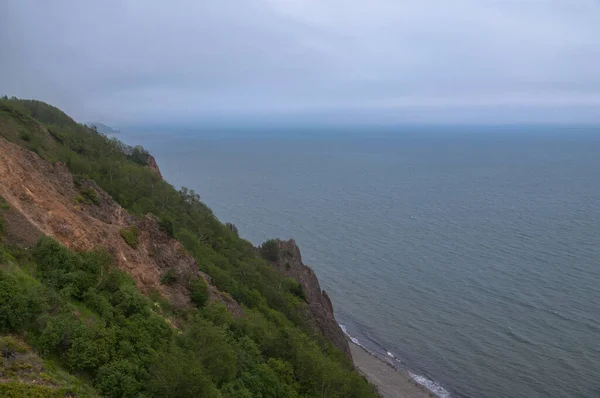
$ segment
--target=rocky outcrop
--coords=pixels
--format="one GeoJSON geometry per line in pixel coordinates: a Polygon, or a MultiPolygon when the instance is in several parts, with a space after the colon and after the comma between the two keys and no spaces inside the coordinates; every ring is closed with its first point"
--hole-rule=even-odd
{"type": "Polygon", "coordinates": [[[163,178],[160,170],[155,158],[151,155],[150,154],[147,160],[147,167],[149,168],[157,174],[161,179],[163,178]]]}
{"type": "Polygon", "coordinates": [[[350,348],[345,335],[339,326],[335,318],[332,304],[330,299],[326,292],[321,289],[317,276],[311,268],[303,263],[299,249],[294,240],[292,239],[286,241],[276,240],[279,250],[279,260],[274,263],[276,267],[282,274],[295,279],[302,285],[309,311],[309,319],[311,326],[320,332],[349,358],[351,358],[350,348]]]}
{"type": "Polygon", "coordinates": [[[75,180],[65,165],[58,162],[53,164],[42,159],[34,153],[9,142],[0,136],[0,194],[11,207],[4,213],[6,242],[26,248],[32,245],[43,235],[50,236],[62,244],[75,250],[91,250],[103,247],[112,254],[118,267],[131,275],[142,293],[149,294],[156,292],[169,299],[172,304],[186,306],[190,301],[187,283],[190,278],[203,277],[209,284],[210,300],[223,302],[234,315],[243,315],[243,309],[229,296],[212,286],[209,276],[199,272],[197,263],[178,241],[170,237],[161,229],[157,219],[151,213],[139,219],[130,214],[92,181],[86,180],[75,180]],[[134,225],[137,231],[138,243],[136,247],[129,246],[120,234],[123,229],[131,229],[134,225]],[[176,276],[176,282],[168,285],[162,284],[161,279],[167,272],[176,276]]]}

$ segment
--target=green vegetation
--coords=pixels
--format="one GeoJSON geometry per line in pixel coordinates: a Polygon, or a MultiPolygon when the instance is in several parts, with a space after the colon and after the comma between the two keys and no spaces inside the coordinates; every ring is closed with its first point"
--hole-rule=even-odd
{"type": "Polygon", "coordinates": [[[176,270],[172,268],[169,268],[161,277],[161,283],[165,285],[172,285],[176,282],[178,278],[176,270]]]}
{"type": "Polygon", "coordinates": [[[1,196],[0,197],[0,242],[1,240],[1,236],[4,231],[5,226],[4,223],[4,218],[2,213],[10,208],[10,207],[7,201],[1,196]]]}
{"type": "Polygon", "coordinates": [[[277,243],[275,239],[271,239],[264,242],[260,247],[260,252],[263,258],[270,261],[275,262],[279,260],[280,256],[280,250],[277,243]]]}
{"type": "Polygon", "coordinates": [[[11,207],[10,206],[6,200],[1,196],[0,197],[0,210],[7,210],[11,207]]]}
{"type": "Polygon", "coordinates": [[[139,242],[138,241],[138,232],[137,227],[134,225],[127,229],[121,229],[120,232],[121,235],[127,244],[133,248],[137,248],[139,242]]]}
{"type": "Polygon", "coordinates": [[[0,396],[7,398],[62,398],[72,394],[70,391],[62,389],[58,389],[46,386],[35,385],[18,382],[10,382],[6,383],[0,383],[0,396]]]}
{"type": "Polygon", "coordinates": [[[96,190],[92,188],[88,187],[81,190],[81,194],[76,197],[75,200],[76,203],[82,203],[80,202],[97,205],[100,203],[100,198],[96,190]]]}
{"type": "Polygon", "coordinates": [[[189,284],[189,288],[192,302],[198,307],[202,307],[208,302],[209,296],[208,286],[202,277],[190,280],[189,284]]]}
{"type": "MultiPolygon", "coordinates": [[[[0,99],[0,134],[8,140],[33,150],[46,160],[64,162],[73,174],[92,180],[135,216],[151,213],[159,218],[161,229],[179,240],[198,262],[200,269],[210,275],[214,284],[244,307],[245,317],[233,318],[222,304],[208,303],[208,287],[202,278],[180,283],[188,289],[196,308],[173,308],[166,300],[158,298],[152,301],[138,292],[130,277],[114,268],[109,254],[102,250],[86,253],[71,252],[50,239],[44,238],[33,248],[23,251],[0,246],[0,324],[0,334],[18,334],[45,359],[77,376],[82,383],[91,384],[100,395],[111,397],[347,397],[376,397],[375,393],[344,356],[320,335],[315,336],[303,317],[305,312],[304,292],[295,280],[282,277],[268,262],[280,258],[276,241],[267,241],[258,250],[238,236],[236,228],[221,223],[195,192],[184,187],[178,191],[146,166],[149,155],[142,147],[132,148],[75,122],[59,110],[41,102],[14,99],[0,99]],[[22,131],[28,133],[28,141],[23,138],[22,131]]],[[[121,230],[124,240],[132,247],[137,247],[137,228],[121,230]]],[[[164,277],[163,283],[174,283],[173,277],[164,277]]]]}

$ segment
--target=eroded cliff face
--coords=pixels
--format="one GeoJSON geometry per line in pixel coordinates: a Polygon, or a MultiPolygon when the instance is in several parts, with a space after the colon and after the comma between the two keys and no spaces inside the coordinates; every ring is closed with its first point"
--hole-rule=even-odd
{"type": "Polygon", "coordinates": [[[147,167],[149,168],[157,174],[161,179],[163,178],[160,170],[155,158],[151,155],[148,158],[147,163],[147,167]]]}
{"type": "Polygon", "coordinates": [[[34,245],[43,234],[49,236],[73,250],[91,250],[103,247],[112,254],[118,267],[132,276],[141,292],[147,294],[158,292],[175,305],[188,305],[190,300],[186,283],[192,277],[202,277],[207,281],[210,291],[210,301],[222,301],[235,316],[243,316],[243,309],[226,293],[220,292],[211,283],[209,276],[199,271],[195,260],[178,241],[168,236],[160,227],[155,217],[149,214],[139,219],[131,215],[93,182],[88,180],[76,181],[66,167],[60,163],[49,163],[30,151],[11,143],[0,136],[0,195],[10,204],[10,209],[4,213],[6,242],[23,247],[34,245]],[[128,246],[119,231],[136,226],[139,244],[135,247],[128,246]],[[172,285],[161,284],[161,277],[169,270],[177,275],[177,282],[172,285]]]}
{"type": "Polygon", "coordinates": [[[311,268],[303,263],[299,249],[294,240],[291,239],[287,241],[276,240],[279,250],[279,260],[274,263],[277,269],[286,276],[294,278],[302,285],[310,313],[308,317],[312,324],[312,327],[319,331],[349,358],[351,358],[350,348],[345,335],[339,326],[335,318],[332,304],[330,299],[325,291],[321,289],[317,276],[311,268]]]}

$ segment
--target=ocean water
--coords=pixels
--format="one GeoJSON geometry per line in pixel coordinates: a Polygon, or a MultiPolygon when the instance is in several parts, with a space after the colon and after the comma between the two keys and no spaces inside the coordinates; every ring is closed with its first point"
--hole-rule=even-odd
{"type": "Polygon", "coordinates": [[[124,135],[125,141],[144,144],[156,157],[164,175],[170,182],[196,189],[221,220],[235,223],[244,237],[257,244],[271,237],[295,238],[301,249],[305,263],[313,267],[332,298],[338,319],[348,334],[370,351],[395,363],[442,397],[600,397],[600,130],[571,128],[473,128],[406,128],[395,131],[283,131],[269,134],[196,132],[164,135],[124,135]]]}

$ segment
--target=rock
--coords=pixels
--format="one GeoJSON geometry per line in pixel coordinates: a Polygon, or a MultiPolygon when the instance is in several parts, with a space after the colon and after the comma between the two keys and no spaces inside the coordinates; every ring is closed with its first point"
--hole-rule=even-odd
{"type": "Polygon", "coordinates": [[[160,170],[157,163],[155,158],[151,155],[150,155],[147,160],[147,167],[154,171],[161,179],[163,178],[160,170]]]}
{"type": "MultiPolygon", "coordinates": [[[[143,294],[159,293],[173,304],[184,306],[191,305],[187,282],[191,278],[200,276],[197,262],[182,246],[177,240],[169,236],[162,230],[156,217],[150,214],[138,219],[126,211],[93,181],[80,178],[76,181],[63,163],[51,164],[29,150],[19,147],[0,136],[0,194],[10,206],[9,210],[3,211],[5,226],[4,242],[22,247],[29,247],[35,244],[41,236],[47,235],[73,250],[90,250],[104,248],[114,257],[116,266],[130,274],[143,294]],[[138,244],[135,248],[128,245],[121,235],[120,230],[131,228],[134,224],[137,228],[138,244]],[[171,286],[161,283],[161,276],[168,270],[173,270],[179,281],[171,286]],[[85,191],[90,192],[95,191],[95,200],[91,202],[76,200],[85,191]]],[[[223,302],[235,317],[243,314],[243,310],[231,296],[223,294],[215,286],[210,286],[211,299],[223,302]]]]}
{"type": "Polygon", "coordinates": [[[283,275],[296,279],[303,287],[310,315],[312,326],[320,332],[349,358],[351,359],[351,354],[349,345],[345,335],[339,326],[335,318],[332,304],[330,299],[326,292],[321,289],[317,276],[311,268],[303,263],[299,249],[294,240],[292,239],[286,241],[276,240],[279,248],[279,260],[273,264],[283,275]]]}

